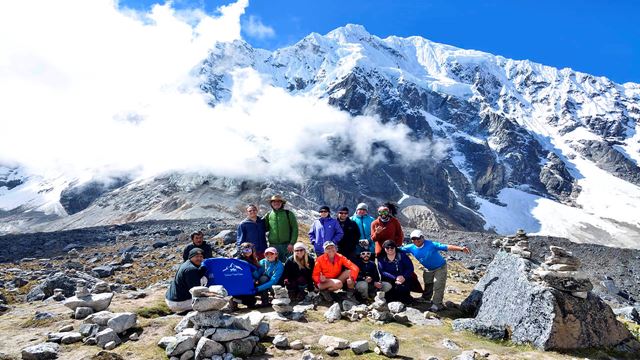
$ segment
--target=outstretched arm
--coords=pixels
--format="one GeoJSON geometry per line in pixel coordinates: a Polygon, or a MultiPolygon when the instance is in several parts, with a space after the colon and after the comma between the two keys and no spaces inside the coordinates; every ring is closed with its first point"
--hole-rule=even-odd
{"type": "Polygon", "coordinates": [[[465,246],[462,247],[454,245],[447,245],[448,251],[458,251],[466,253],[464,254],[469,254],[470,252],[469,248],[465,246]]]}

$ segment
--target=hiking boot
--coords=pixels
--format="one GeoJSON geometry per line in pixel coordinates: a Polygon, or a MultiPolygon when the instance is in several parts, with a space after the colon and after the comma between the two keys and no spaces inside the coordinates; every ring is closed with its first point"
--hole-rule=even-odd
{"type": "Polygon", "coordinates": [[[261,306],[264,307],[270,306],[269,298],[269,294],[266,292],[265,292],[260,295],[261,306]]]}
{"type": "Polygon", "coordinates": [[[320,293],[321,297],[324,301],[331,302],[333,302],[333,297],[331,296],[331,292],[330,292],[327,290],[322,290],[318,293],[320,293]]]}
{"type": "Polygon", "coordinates": [[[438,312],[444,310],[446,310],[445,309],[444,305],[440,304],[433,304],[429,309],[429,311],[434,312],[438,312]]]}
{"type": "Polygon", "coordinates": [[[358,302],[357,301],[355,297],[355,293],[354,290],[347,290],[345,295],[347,300],[354,302],[358,302]]]}

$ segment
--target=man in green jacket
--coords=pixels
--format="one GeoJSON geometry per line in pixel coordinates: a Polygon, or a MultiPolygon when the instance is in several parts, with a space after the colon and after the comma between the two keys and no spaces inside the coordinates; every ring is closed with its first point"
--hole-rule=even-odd
{"type": "Polygon", "coordinates": [[[274,247],[278,250],[278,258],[281,262],[285,262],[289,255],[293,253],[293,245],[297,242],[298,232],[298,224],[294,213],[283,208],[287,201],[279,195],[275,195],[270,198],[270,203],[272,210],[267,213],[264,217],[268,234],[268,240],[269,246],[274,247]]]}

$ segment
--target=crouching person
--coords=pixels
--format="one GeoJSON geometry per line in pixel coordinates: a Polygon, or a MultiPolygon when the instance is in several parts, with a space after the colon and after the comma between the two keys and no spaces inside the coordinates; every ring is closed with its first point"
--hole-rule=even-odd
{"type": "Polygon", "coordinates": [[[305,297],[307,292],[313,291],[314,285],[312,276],[315,263],[314,258],[308,253],[307,248],[303,243],[297,242],[294,246],[294,254],[288,258],[284,265],[284,283],[289,293],[289,296],[292,301],[302,301],[305,297]]]}
{"type": "Polygon", "coordinates": [[[354,299],[354,295],[355,281],[359,272],[359,268],[344,256],[338,253],[335,245],[332,241],[328,241],[323,244],[324,250],[324,254],[318,257],[313,272],[313,279],[317,286],[323,299],[329,302],[333,301],[331,293],[344,288],[347,293],[347,298],[354,299]]]}
{"type": "MultiPolygon", "coordinates": [[[[262,277],[264,273],[264,269],[260,264],[257,258],[258,254],[253,243],[245,242],[240,244],[238,253],[236,258],[247,262],[253,266],[252,277],[256,286],[260,284],[261,276],[264,283],[267,281],[266,277],[262,277]]],[[[230,303],[232,312],[236,309],[236,303],[241,303],[250,308],[255,307],[257,300],[255,295],[238,295],[233,297],[232,302],[230,303]]]]}
{"type": "Polygon", "coordinates": [[[278,250],[274,247],[270,247],[264,250],[265,258],[260,260],[259,264],[263,272],[258,281],[258,284],[256,290],[260,297],[262,306],[269,306],[269,290],[271,290],[273,286],[280,283],[285,268],[278,258],[278,250]]]}
{"type": "Polygon", "coordinates": [[[362,301],[368,301],[379,291],[388,292],[392,286],[389,282],[381,282],[377,266],[374,261],[371,261],[372,252],[368,249],[360,252],[359,259],[354,263],[359,267],[359,272],[356,281],[355,288],[359,296],[362,301]]]}
{"type": "Polygon", "coordinates": [[[391,240],[385,240],[382,246],[384,252],[378,259],[378,266],[382,280],[391,284],[391,289],[387,292],[386,297],[388,301],[399,301],[405,304],[411,304],[413,300],[410,295],[410,291],[412,286],[412,276],[414,271],[414,267],[407,254],[398,251],[395,241],[391,240]]]}
{"type": "Polygon", "coordinates": [[[188,253],[188,259],[181,264],[165,295],[165,302],[171,311],[178,313],[189,311],[192,309],[192,297],[189,291],[193,287],[206,285],[206,269],[202,264],[204,257],[204,251],[199,248],[193,248],[188,253]]]}

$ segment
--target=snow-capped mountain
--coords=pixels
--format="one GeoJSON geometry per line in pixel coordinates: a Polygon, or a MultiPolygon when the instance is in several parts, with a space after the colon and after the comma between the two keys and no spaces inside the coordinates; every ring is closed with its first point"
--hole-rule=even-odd
{"type": "MultiPolygon", "coordinates": [[[[251,68],[258,72],[272,85],[286,90],[293,95],[319,99],[353,115],[376,115],[385,123],[403,123],[411,129],[413,138],[448,144],[445,158],[432,159],[426,153],[423,160],[407,163],[394,159],[393,149],[387,149],[388,162],[358,168],[346,176],[311,177],[302,183],[274,182],[247,185],[238,180],[231,181],[235,190],[225,192],[219,179],[202,181],[196,188],[201,191],[217,181],[214,191],[235,199],[227,208],[235,207],[244,200],[264,196],[271,190],[285,191],[293,205],[301,209],[313,209],[317,204],[352,205],[363,200],[373,203],[389,200],[399,202],[410,226],[424,226],[426,219],[436,219],[440,226],[473,230],[486,229],[508,234],[521,227],[531,233],[565,236],[576,241],[640,248],[640,221],[636,215],[640,204],[640,85],[631,83],[621,85],[604,78],[565,69],[558,69],[527,61],[512,60],[482,52],[435,43],[420,37],[382,39],[370,34],[360,25],[348,25],[324,35],[311,34],[296,44],[273,52],[254,48],[242,41],[216,44],[198,70],[202,78],[201,89],[210,96],[210,104],[215,107],[232,98],[233,72],[240,68],[251,68]]],[[[72,216],[59,211],[58,227],[150,218],[177,218],[203,215],[202,211],[193,211],[200,205],[183,186],[163,186],[167,189],[153,196],[157,206],[152,208],[141,198],[134,202],[134,192],[143,192],[150,196],[148,184],[159,184],[155,179],[94,192],[72,216]],[[126,212],[121,205],[127,199],[126,212]]],[[[0,176],[0,208],[15,215],[16,202],[6,201],[26,184],[9,183],[0,176]]],[[[333,155],[336,161],[349,161],[349,148],[333,155]]],[[[39,208],[21,204],[21,211],[39,208]]]]}

